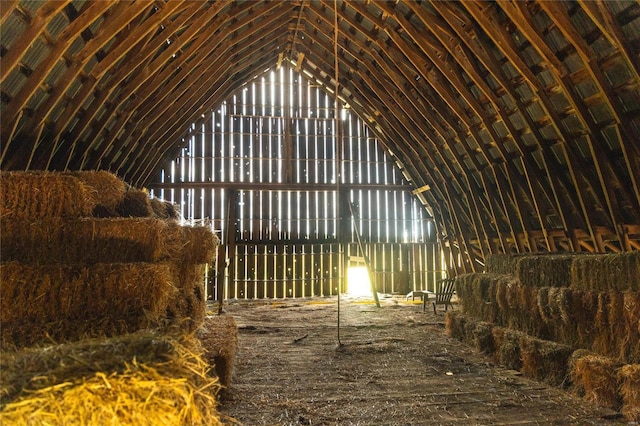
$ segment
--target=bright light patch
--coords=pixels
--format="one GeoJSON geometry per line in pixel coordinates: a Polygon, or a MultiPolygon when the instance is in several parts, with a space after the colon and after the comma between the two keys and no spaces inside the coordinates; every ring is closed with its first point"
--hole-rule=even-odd
{"type": "Polygon", "coordinates": [[[368,296],[372,296],[370,282],[368,272],[366,266],[353,266],[348,268],[347,275],[347,294],[353,297],[368,296]]]}

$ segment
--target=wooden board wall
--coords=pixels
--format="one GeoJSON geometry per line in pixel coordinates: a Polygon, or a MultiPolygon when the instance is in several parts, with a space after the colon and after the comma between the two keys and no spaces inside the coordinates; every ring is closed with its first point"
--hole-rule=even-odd
{"type": "Polygon", "coordinates": [[[442,257],[433,220],[411,192],[411,188],[394,158],[389,156],[365,124],[343,104],[339,113],[340,133],[337,140],[333,100],[315,84],[291,68],[283,66],[251,81],[190,128],[182,154],[163,168],[154,187],[153,195],[179,204],[185,222],[206,223],[219,233],[226,248],[220,265],[228,265],[209,287],[224,286],[225,298],[266,298],[322,296],[335,295],[350,256],[361,256],[354,231],[357,227],[371,263],[379,292],[402,293],[414,289],[433,288],[434,280],[443,275],[442,257]],[[347,203],[353,204],[353,217],[347,203]]]}

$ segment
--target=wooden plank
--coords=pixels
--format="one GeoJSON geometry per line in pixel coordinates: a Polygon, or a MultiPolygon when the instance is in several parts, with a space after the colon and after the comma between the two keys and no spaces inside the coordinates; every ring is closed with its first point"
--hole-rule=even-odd
{"type": "MultiPolygon", "coordinates": [[[[48,0],[37,9],[35,15],[31,16],[26,29],[2,57],[2,68],[3,76],[8,76],[18,64],[21,58],[43,33],[50,21],[70,3],[70,0],[48,0]]],[[[17,114],[19,110],[16,110],[9,113],[3,120],[8,119],[13,120],[17,114]]],[[[16,6],[9,4],[8,10],[11,10],[16,6]]],[[[3,3],[3,10],[5,6],[3,3]]],[[[3,131],[5,130],[3,125],[3,131]]]]}
{"type": "MultiPolygon", "coordinates": [[[[234,65],[227,63],[215,63],[216,69],[207,70],[207,75],[211,75],[214,80],[221,78],[223,81],[206,81],[206,79],[196,79],[192,77],[198,73],[190,74],[187,78],[196,86],[189,96],[183,97],[179,102],[169,103],[165,102],[160,104],[161,111],[153,112],[161,115],[159,121],[167,124],[159,128],[140,128],[133,132],[131,138],[137,141],[133,150],[129,154],[131,162],[125,165],[128,169],[124,172],[125,176],[130,174],[134,175],[133,181],[147,182],[148,174],[158,165],[166,151],[172,145],[168,141],[174,140],[180,132],[180,126],[175,123],[189,122],[225,97],[232,89],[234,81],[230,75],[221,72],[234,65]],[[157,153],[151,156],[143,156],[143,145],[140,140],[158,140],[157,153]],[[191,109],[195,105],[201,106],[195,110],[191,109]],[[134,158],[140,159],[137,163],[132,160],[134,158]]],[[[256,66],[263,66],[271,61],[267,50],[259,50],[254,55],[242,56],[243,46],[237,45],[238,51],[225,56],[232,58],[242,58],[243,63],[249,61],[256,66]]],[[[240,74],[233,76],[233,78],[249,78],[254,72],[250,69],[246,69],[240,74]]],[[[232,43],[226,43],[227,47],[215,53],[222,54],[232,43]]],[[[277,44],[278,40],[274,38],[273,45],[277,44]]],[[[126,139],[124,135],[122,140],[126,139]]]]}
{"type": "MultiPolygon", "coordinates": [[[[214,32],[215,23],[222,25],[228,17],[227,15],[221,16],[216,15],[219,9],[214,9],[216,19],[207,26],[208,30],[199,36],[192,42],[192,37],[186,37],[175,40],[178,44],[191,42],[185,50],[171,63],[176,67],[180,66],[181,71],[176,75],[173,67],[166,68],[160,72],[151,71],[152,78],[144,81],[143,85],[136,92],[136,98],[128,108],[127,120],[133,120],[132,115],[137,114],[136,121],[142,121],[149,115],[157,117],[162,113],[156,109],[163,105],[163,100],[169,96],[178,84],[184,83],[185,77],[188,81],[186,88],[196,80],[210,87],[220,74],[217,70],[211,70],[210,74],[206,71],[215,66],[219,68],[230,65],[233,55],[227,55],[227,51],[232,45],[229,41],[224,39],[222,35],[214,32]],[[204,75],[211,75],[209,79],[202,79],[195,70],[215,51],[217,57],[224,57],[226,61],[212,61],[201,71],[204,75]],[[143,107],[146,102],[156,107],[143,107]]],[[[167,58],[163,56],[155,61],[154,68],[166,65],[167,58]]],[[[249,36],[259,30],[265,30],[263,22],[252,27],[249,36]]],[[[247,17],[232,26],[234,31],[247,22],[247,17]]],[[[245,9],[250,10],[252,5],[248,3],[236,11],[240,13],[245,9]]],[[[127,140],[130,136],[131,130],[123,134],[122,141],[127,140]]],[[[201,27],[193,27],[194,35],[201,31],[201,27]]],[[[271,4],[267,9],[260,9],[266,12],[276,6],[271,4]]],[[[275,22],[277,15],[266,23],[275,22]]],[[[218,7],[222,7],[223,3],[217,1],[218,7]]],[[[112,143],[106,146],[111,147],[112,143]]]]}
{"type": "MultiPolygon", "coordinates": [[[[194,63],[179,72],[185,74],[186,82],[175,76],[172,80],[173,84],[182,83],[181,94],[187,86],[195,86],[188,96],[183,96],[177,106],[172,97],[166,98],[172,93],[163,91],[155,93],[163,99],[160,103],[156,98],[151,106],[141,109],[143,116],[150,115],[160,117],[160,121],[168,124],[154,128],[145,127],[139,129],[135,137],[138,141],[141,137],[145,140],[172,140],[173,136],[170,132],[176,133],[176,118],[164,120],[164,116],[176,110],[181,111],[181,115],[192,117],[200,115],[200,111],[209,108],[211,104],[212,93],[220,93],[223,85],[219,78],[228,81],[233,77],[221,71],[224,69],[235,68],[234,64],[241,63],[255,65],[261,62],[267,62],[267,46],[257,50],[252,46],[250,55],[243,52],[250,47],[241,43],[236,44],[234,40],[226,38],[219,49],[216,43],[212,42],[207,45],[206,52],[200,52],[193,58],[198,64],[206,59],[205,55],[212,54],[214,59],[204,64],[203,75],[210,75],[210,80],[199,78],[198,73],[194,72],[194,63]],[[224,52],[231,48],[235,50],[228,55],[224,52]],[[197,111],[193,111],[194,106],[198,106],[197,111]],[[230,65],[229,60],[235,63],[230,65]]],[[[280,38],[287,37],[279,32],[277,37],[278,25],[278,14],[269,14],[268,17],[244,31],[243,36],[250,37],[258,31],[264,31],[265,37],[271,45],[277,45],[280,38]],[[274,37],[268,35],[273,33],[274,37]]],[[[143,167],[141,174],[146,175],[149,168],[155,166],[155,160],[145,159],[140,161],[149,166],[143,167]]],[[[161,144],[160,154],[165,151],[167,144],[161,144]]],[[[279,7],[284,8],[292,7],[288,4],[282,2],[279,7]]],[[[181,118],[177,122],[189,121],[193,118],[181,118]]],[[[126,140],[130,136],[124,135],[122,141],[126,140]]],[[[265,10],[259,9],[257,13],[265,10]]],[[[232,26],[237,27],[237,23],[232,26]]]]}
{"type": "MultiPolygon", "coordinates": [[[[84,46],[74,57],[70,65],[59,79],[55,88],[50,95],[37,109],[35,116],[44,118],[64,96],[74,80],[76,80],[89,59],[101,49],[112,39],[113,35],[118,33],[135,19],[149,7],[149,3],[139,2],[133,3],[121,2],[109,9],[109,14],[103,21],[100,27],[103,31],[99,31],[93,38],[86,42],[84,46]]],[[[64,113],[68,114],[74,106],[76,112],[91,91],[96,82],[88,78],[83,86],[84,92],[81,88],[74,98],[75,102],[71,105],[66,106],[64,113]]],[[[14,118],[11,114],[15,114],[12,109],[2,120],[3,124],[12,122],[14,118]]],[[[4,133],[4,127],[1,132],[4,133]]]]}
{"type": "MultiPolygon", "coordinates": [[[[88,27],[96,20],[100,18],[105,11],[113,6],[115,3],[107,2],[96,2],[89,5],[84,9],[79,17],[69,23],[60,33],[47,55],[38,64],[29,76],[28,80],[12,98],[5,109],[22,110],[49,74],[73,41],[88,27]]],[[[5,59],[3,56],[3,74],[8,76],[8,72],[5,68],[5,59]]],[[[15,116],[7,116],[2,119],[15,120],[15,116]]],[[[36,138],[34,146],[37,146],[39,138],[36,138]]]]}

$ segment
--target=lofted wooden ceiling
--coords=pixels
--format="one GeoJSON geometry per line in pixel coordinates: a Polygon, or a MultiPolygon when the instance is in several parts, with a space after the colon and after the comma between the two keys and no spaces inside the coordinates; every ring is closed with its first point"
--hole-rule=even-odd
{"type": "Polygon", "coordinates": [[[149,185],[152,174],[167,160],[176,156],[187,127],[249,80],[286,60],[331,91],[335,86],[335,9],[337,13],[338,83],[340,98],[369,124],[415,187],[414,191],[437,221],[442,241],[458,249],[471,270],[490,253],[541,251],[627,251],[640,249],[640,3],[628,0],[530,1],[358,1],[336,0],[270,1],[157,1],[1,0],[1,170],[110,170],[135,186],[149,185]]]}

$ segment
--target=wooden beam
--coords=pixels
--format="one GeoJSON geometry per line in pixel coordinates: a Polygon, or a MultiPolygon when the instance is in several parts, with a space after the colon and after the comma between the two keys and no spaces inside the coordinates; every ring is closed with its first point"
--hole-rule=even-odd
{"type": "MultiPolygon", "coordinates": [[[[251,22],[254,15],[249,14],[241,22],[234,22],[234,27],[225,31],[209,34],[215,38],[211,40],[207,37],[200,37],[197,42],[189,46],[189,54],[182,54],[186,58],[193,59],[181,66],[179,73],[175,73],[173,68],[167,69],[166,76],[164,73],[149,81],[145,85],[145,89],[138,96],[139,101],[130,110],[128,115],[139,124],[135,129],[141,137],[149,128],[169,107],[174,107],[175,97],[170,96],[177,87],[182,94],[185,88],[197,83],[202,84],[203,80],[197,73],[202,71],[205,76],[204,70],[220,64],[220,59],[227,60],[232,59],[220,54],[233,47],[233,42],[226,37],[229,32],[233,33],[237,29],[251,22]],[[212,60],[206,64],[202,70],[196,72],[198,65],[203,64],[210,55],[212,60]],[[156,82],[163,79],[167,79],[167,83],[156,82]],[[150,116],[152,120],[145,120],[150,116]],[[141,127],[144,122],[145,126],[141,127]]],[[[132,129],[118,136],[119,140],[108,146],[97,160],[104,167],[111,162],[114,154],[118,153],[131,136],[132,129]]],[[[268,33],[281,15],[276,13],[269,13],[267,18],[259,23],[255,23],[251,28],[252,34],[259,30],[266,31],[265,27],[269,26],[268,33]]],[[[289,4],[275,2],[258,9],[258,15],[265,15],[266,11],[278,7],[282,10],[288,10],[289,4]]],[[[220,16],[221,23],[226,20],[225,16],[220,16]]],[[[253,3],[248,3],[243,7],[252,7],[253,3]]],[[[158,121],[165,126],[168,121],[158,121]]],[[[245,47],[249,47],[241,43],[245,47]]]]}
{"type": "MultiPolygon", "coordinates": [[[[0,26],[4,26],[7,19],[12,13],[20,0],[5,0],[0,3],[0,26]]],[[[3,72],[4,75],[4,69],[3,72]]]]}
{"type": "MultiPolygon", "coordinates": [[[[107,10],[112,7],[114,3],[104,1],[100,2],[91,3],[76,20],[72,21],[59,35],[47,56],[39,63],[28,78],[27,81],[13,97],[5,110],[11,109],[15,111],[22,110],[38,89],[72,43],[78,36],[107,10]]],[[[7,115],[6,119],[11,120],[15,120],[15,116],[7,115]]]]}
{"type": "MultiPolygon", "coordinates": [[[[103,22],[101,26],[103,30],[85,44],[83,48],[74,56],[70,65],[58,80],[56,86],[52,88],[47,99],[38,107],[33,115],[34,119],[37,123],[45,119],[52,109],[64,96],[71,85],[80,74],[82,70],[90,58],[108,42],[113,36],[113,34],[118,32],[133,20],[148,7],[150,7],[150,3],[142,2],[129,3],[123,2],[109,9],[110,14],[103,22]]],[[[2,118],[2,122],[0,126],[0,133],[4,133],[5,126],[9,126],[14,122],[17,111],[12,109],[6,111],[2,118]]],[[[81,104],[85,99],[86,95],[82,97],[82,102],[76,102],[76,108],[79,108],[81,104]]],[[[65,114],[70,107],[66,106],[65,114]]]]}
{"type": "MultiPolygon", "coordinates": [[[[169,22],[163,22],[164,30],[146,43],[143,49],[136,49],[136,54],[130,59],[122,62],[111,71],[111,76],[100,84],[89,107],[71,133],[68,140],[75,142],[80,138],[87,127],[91,124],[91,130],[85,140],[94,141],[99,140],[100,134],[108,123],[116,122],[110,129],[110,139],[101,144],[106,148],[119,133],[128,115],[124,113],[116,114],[120,107],[129,100],[132,105],[139,99],[136,90],[149,79],[179,51],[185,42],[180,40],[191,39],[192,30],[199,31],[203,25],[217,13],[217,8],[209,8],[206,13],[201,13],[181,37],[175,35],[186,23],[193,19],[194,15],[201,11],[202,2],[188,2],[190,7],[174,20],[169,22]],[[143,68],[143,64],[155,53],[162,48],[162,53],[154,62],[155,67],[149,65],[143,68]],[[95,116],[104,109],[102,116],[96,123],[95,116]],[[128,76],[132,78],[125,84],[121,84],[128,76]],[[166,47],[168,38],[173,41],[166,47]]],[[[77,161],[77,169],[83,169],[90,146],[82,153],[82,160],[77,161]]]]}
{"type": "MultiPolygon", "coordinates": [[[[291,182],[287,183],[261,182],[178,182],[174,183],[155,183],[147,185],[150,189],[178,189],[182,188],[207,189],[217,188],[239,190],[247,191],[251,190],[274,191],[298,191],[302,190],[314,192],[331,192],[336,190],[336,184],[324,184],[316,183],[312,184],[291,182]]],[[[339,186],[346,190],[411,190],[414,186],[406,184],[363,184],[343,183],[339,186]]]]}
{"type": "Polygon", "coordinates": [[[623,32],[615,17],[607,4],[609,2],[602,0],[593,1],[587,0],[577,0],[580,6],[591,19],[603,35],[623,56],[629,65],[636,80],[640,80],[640,61],[634,48],[630,44],[628,39],[623,32]]]}
{"type": "MultiPolygon", "coordinates": [[[[10,49],[2,56],[2,82],[9,75],[18,64],[20,60],[45,30],[51,19],[61,11],[69,4],[71,0],[48,0],[39,7],[36,12],[31,18],[26,29],[12,45],[10,49]]],[[[13,9],[15,5],[10,5],[9,11],[13,9]]],[[[19,113],[16,110],[12,118],[19,113]]],[[[1,6],[4,10],[5,5],[1,6]]]]}

